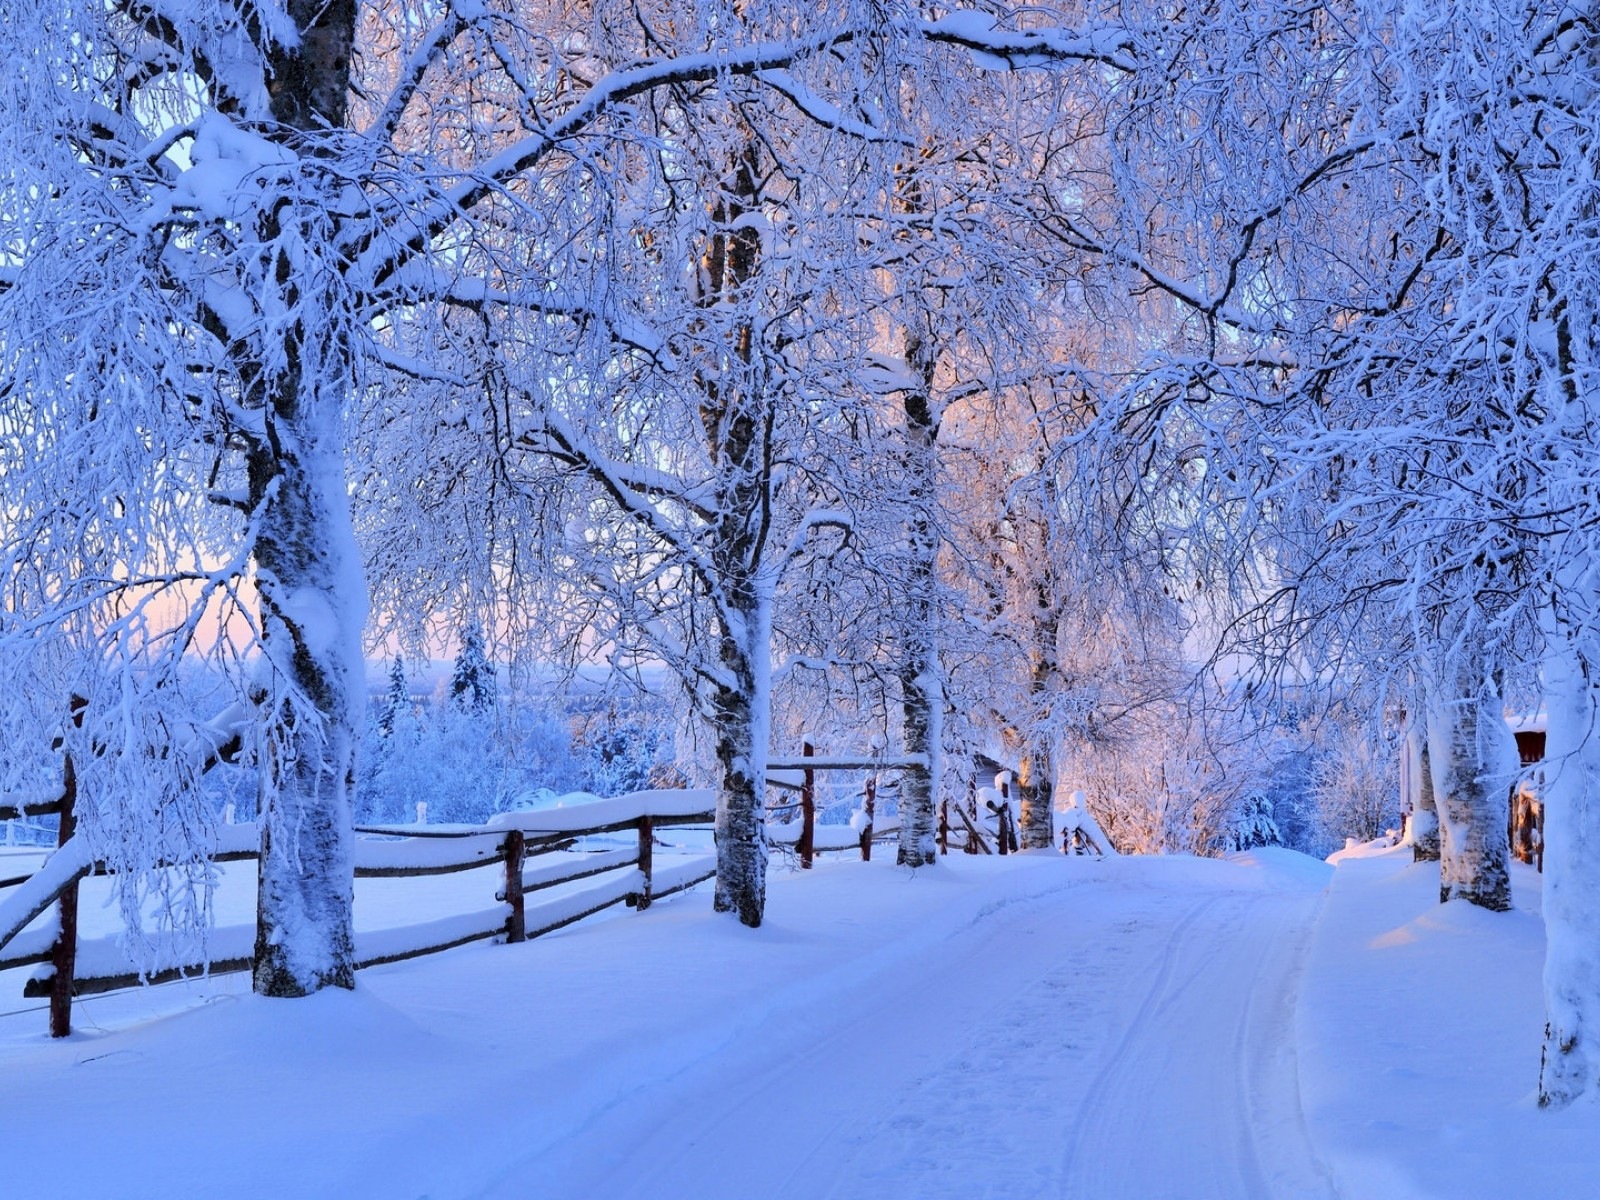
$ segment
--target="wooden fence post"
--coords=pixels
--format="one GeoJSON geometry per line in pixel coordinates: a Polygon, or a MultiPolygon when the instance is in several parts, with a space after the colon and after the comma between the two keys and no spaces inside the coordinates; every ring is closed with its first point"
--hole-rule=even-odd
{"type": "Polygon", "coordinates": [[[638,866],[643,878],[643,891],[636,897],[634,906],[637,911],[642,911],[651,905],[652,898],[653,852],[653,818],[647,814],[639,818],[638,847],[638,866]]]}
{"type": "Polygon", "coordinates": [[[977,827],[977,814],[976,783],[974,779],[968,778],[966,805],[963,811],[966,815],[967,835],[965,839],[964,851],[969,854],[987,853],[986,848],[981,845],[979,840],[974,837],[973,832],[977,827]]]}
{"type": "Polygon", "coordinates": [[[860,836],[860,848],[863,863],[871,860],[871,851],[874,834],[875,810],[876,775],[869,775],[866,781],[864,806],[866,820],[860,836]]]}
{"type": "Polygon", "coordinates": [[[941,856],[948,855],[948,848],[950,828],[948,808],[949,804],[948,797],[940,801],[938,837],[939,852],[941,856]]]}
{"type": "Polygon", "coordinates": [[[997,810],[997,831],[998,851],[1001,856],[1009,853],[1008,821],[1010,790],[1008,773],[1003,773],[997,781],[1002,801],[997,810]]]}
{"type": "MultiPolygon", "coordinates": [[[[78,926],[79,881],[75,880],[58,897],[59,933],[52,952],[53,977],[51,981],[49,1013],[50,1035],[54,1038],[63,1038],[71,1034],[71,1009],[73,994],[78,926]]],[[[65,846],[76,831],[75,805],[77,788],[75,766],[69,752],[64,757],[64,779],[58,830],[58,847],[65,846]]],[[[81,723],[81,711],[75,718],[81,723]]]]}
{"type": "Polygon", "coordinates": [[[526,938],[523,874],[526,838],[522,831],[514,829],[508,832],[503,847],[505,870],[505,897],[511,908],[506,927],[506,940],[508,944],[523,942],[526,938]]]}
{"type": "MultiPolygon", "coordinates": [[[[804,770],[801,793],[802,829],[797,848],[803,869],[811,869],[813,865],[815,841],[815,771],[807,766],[804,770]]],[[[806,758],[814,757],[814,747],[810,741],[804,741],[801,754],[806,758]]]]}

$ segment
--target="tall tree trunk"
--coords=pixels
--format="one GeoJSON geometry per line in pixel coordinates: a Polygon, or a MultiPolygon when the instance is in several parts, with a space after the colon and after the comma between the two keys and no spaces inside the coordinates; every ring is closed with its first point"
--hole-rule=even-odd
{"type": "Polygon", "coordinates": [[[904,409],[909,486],[907,536],[908,554],[903,641],[898,669],[906,753],[923,756],[928,766],[905,771],[899,804],[901,823],[896,863],[916,868],[937,863],[936,797],[942,742],[943,699],[936,632],[938,528],[934,512],[937,466],[938,421],[931,395],[935,352],[928,339],[916,334],[907,334],[906,360],[921,386],[904,391],[904,409]]]}
{"type": "Polygon", "coordinates": [[[1408,736],[1407,745],[1410,757],[1411,797],[1411,836],[1414,862],[1438,861],[1441,856],[1439,815],[1436,805],[1431,770],[1431,760],[1425,735],[1419,731],[1414,731],[1408,736]]]}
{"type": "Polygon", "coordinates": [[[300,996],[327,986],[353,987],[351,802],[355,744],[365,697],[360,638],[365,606],[359,554],[350,525],[341,446],[337,444],[338,411],[326,396],[322,421],[312,414],[278,422],[275,453],[259,465],[272,490],[255,547],[263,650],[270,667],[257,699],[263,724],[260,809],[262,833],[254,975],[254,990],[266,996],[300,996]]]}
{"type": "Polygon", "coordinates": [[[1022,758],[1019,766],[1018,783],[1020,798],[1019,837],[1021,849],[1053,849],[1053,799],[1052,774],[1047,755],[1030,750],[1022,758]]]}
{"type": "MultiPolygon", "coordinates": [[[[1578,527],[1545,550],[1554,563],[1540,618],[1544,637],[1543,682],[1548,721],[1543,766],[1542,908],[1547,937],[1543,980],[1547,1018],[1540,1076],[1540,1106],[1563,1107],[1585,1095],[1600,1095],[1600,729],[1600,612],[1596,583],[1600,564],[1592,531],[1578,527]]],[[[1547,417],[1552,448],[1543,483],[1548,511],[1592,514],[1594,502],[1589,471],[1592,456],[1593,418],[1596,313],[1587,277],[1573,280],[1570,294],[1586,299],[1581,305],[1563,309],[1557,321],[1555,386],[1548,388],[1547,417]]],[[[1580,274],[1592,271],[1592,261],[1581,256],[1573,264],[1580,274]]],[[[1591,38],[1590,69],[1595,67],[1591,38]]]]}
{"type": "Polygon", "coordinates": [[[761,240],[747,218],[761,210],[760,150],[749,131],[733,159],[712,213],[713,226],[700,267],[700,302],[707,314],[707,345],[716,369],[699,375],[700,419],[716,484],[715,515],[709,534],[710,576],[701,581],[714,602],[721,627],[717,644],[721,677],[712,687],[711,712],[721,776],[716,825],[718,864],[714,909],[737,914],[742,924],[758,928],[764,917],[767,852],[765,830],[765,776],[770,716],[771,589],[761,569],[772,516],[773,482],[770,455],[774,414],[748,291],[760,264],[761,240]]]}
{"type": "Polygon", "coordinates": [[[1540,1080],[1540,1105],[1562,1107],[1588,1092],[1600,1094],[1600,937],[1600,885],[1595,864],[1600,853],[1600,738],[1595,735],[1595,721],[1600,718],[1600,645],[1575,646],[1559,619],[1548,622],[1550,636],[1544,671],[1544,687],[1549,716],[1542,801],[1545,815],[1543,906],[1547,944],[1544,984],[1547,1019],[1540,1080]]]}
{"type": "Polygon", "coordinates": [[[736,913],[744,926],[759,927],[764,917],[767,853],[765,830],[765,773],[770,713],[768,662],[770,635],[768,609],[756,595],[749,609],[740,613],[743,636],[738,636],[740,625],[721,636],[721,665],[732,686],[720,685],[714,690],[716,751],[721,773],[716,822],[717,873],[714,903],[715,911],[736,913]]]}
{"type": "Polygon", "coordinates": [[[265,996],[301,996],[330,986],[353,987],[351,804],[356,737],[366,697],[360,639],[366,608],[365,587],[345,481],[343,414],[352,384],[349,315],[332,281],[340,268],[327,259],[332,220],[318,197],[336,194],[341,183],[322,179],[329,134],[345,125],[356,8],[354,0],[292,0],[287,9],[299,36],[272,43],[268,89],[277,140],[300,160],[279,191],[261,196],[257,222],[263,248],[259,277],[262,341],[239,351],[242,376],[264,423],[248,454],[250,500],[259,517],[254,552],[265,672],[257,688],[261,730],[261,837],[254,989],[265,996]]]}
{"type": "Polygon", "coordinates": [[[1440,688],[1430,689],[1427,720],[1432,779],[1441,829],[1441,902],[1462,898],[1496,912],[1510,908],[1508,820],[1514,741],[1505,720],[1500,689],[1489,674],[1483,651],[1462,647],[1440,688]]]}
{"type": "Polygon", "coordinates": [[[1054,844],[1053,821],[1053,754],[1041,744],[1040,726],[1050,728],[1050,688],[1058,669],[1059,617],[1048,567],[1049,560],[1048,526],[1042,519],[1037,521],[1036,553],[1040,556],[1034,568],[1040,573],[1032,589],[1035,610],[1031,620],[1030,698],[1031,702],[1029,744],[1019,765],[1018,781],[1020,796],[1019,838],[1022,849],[1052,849],[1054,844]]]}

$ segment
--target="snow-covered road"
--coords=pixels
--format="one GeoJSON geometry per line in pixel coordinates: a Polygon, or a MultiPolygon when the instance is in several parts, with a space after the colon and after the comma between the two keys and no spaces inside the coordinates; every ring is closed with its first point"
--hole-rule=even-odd
{"type": "Polygon", "coordinates": [[[753,932],[712,913],[704,890],[516,946],[480,945],[361,973],[359,990],[290,1002],[251,998],[241,976],[83,999],[74,1038],[51,1043],[36,1011],[0,1016],[0,1198],[18,1200],[63,1196],[503,1200],[930,1200],[1322,1198],[1338,1192],[1351,1200],[1496,1200],[1507,1195],[1588,1196],[1599,1161],[1593,1106],[1554,1116],[1533,1107],[1539,1037],[1537,875],[1520,873],[1515,914],[1437,906],[1437,871],[1396,853],[1330,867],[1281,850],[1226,861],[1156,858],[1092,862],[1044,854],[949,860],[930,873],[832,859],[810,872],[774,871],[766,926],[753,932]]]}
{"type": "MultiPolygon", "coordinates": [[[[650,1198],[942,1198],[1116,1197],[1311,1198],[1332,1195],[1303,1131],[1292,1041],[1293,987],[1320,894],[1317,877],[1280,873],[1266,881],[1221,864],[1132,867],[1153,877],[1141,886],[1071,888],[990,908],[928,953],[860,981],[801,1023],[779,1013],[715,1056],[648,1084],[527,1166],[559,1197],[650,1198]],[[1185,874],[1184,886],[1168,891],[1159,876],[1185,874]]],[[[518,1170],[492,1194],[525,1197],[532,1176],[518,1170]]]]}

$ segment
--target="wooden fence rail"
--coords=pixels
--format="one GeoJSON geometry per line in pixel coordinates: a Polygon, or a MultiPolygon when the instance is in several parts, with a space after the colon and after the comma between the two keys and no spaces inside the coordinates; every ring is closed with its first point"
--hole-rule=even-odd
{"type": "MultiPolygon", "coordinates": [[[[358,826],[353,872],[356,879],[435,876],[499,865],[501,880],[494,907],[411,926],[356,934],[357,969],[409,959],[492,937],[514,944],[564,927],[620,903],[642,911],[655,901],[715,876],[714,858],[659,865],[655,851],[658,830],[676,826],[709,826],[715,821],[715,794],[705,790],[670,789],[643,792],[568,808],[499,815],[481,827],[358,826]],[[578,838],[633,831],[636,846],[570,856],[578,838]],[[591,879],[598,884],[529,906],[529,895],[591,879]]],[[[0,880],[0,970],[50,964],[24,985],[25,997],[50,997],[52,1036],[69,1034],[72,997],[191,977],[252,969],[255,926],[231,926],[207,931],[207,960],[159,961],[144,971],[130,969],[116,937],[81,939],[77,927],[77,892],[81,879],[113,873],[108,864],[94,861],[74,825],[77,779],[70,756],[64,756],[62,789],[0,803],[0,821],[55,814],[60,820],[57,848],[39,871],[0,880]],[[54,904],[58,920],[36,930],[27,927],[54,904]]],[[[894,825],[857,829],[816,825],[814,803],[801,803],[804,818],[791,840],[788,825],[768,826],[774,843],[797,842],[806,866],[817,852],[852,849],[869,859],[873,838],[894,834],[894,825]]],[[[803,769],[808,794],[813,770],[912,769],[926,766],[922,758],[819,757],[808,746],[802,759],[771,763],[774,772],[803,769]]],[[[258,859],[260,830],[254,825],[229,825],[221,828],[207,858],[215,863],[258,859]]],[[[238,754],[238,735],[220,721],[205,748],[207,769],[238,754]]]]}
{"type": "MultiPolygon", "coordinates": [[[[622,902],[638,909],[714,876],[716,863],[710,855],[661,864],[655,855],[656,830],[673,826],[709,826],[714,820],[714,796],[708,791],[673,790],[640,793],[572,808],[500,815],[486,826],[458,828],[360,827],[354,854],[355,878],[426,877],[499,865],[502,882],[492,908],[405,927],[356,933],[357,969],[414,958],[495,936],[514,943],[548,933],[622,902]],[[636,833],[636,845],[593,853],[571,854],[578,838],[627,831],[636,833]],[[599,884],[529,906],[529,895],[600,876],[599,884]]],[[[105,863],[95,862],[70,822],[74,791],[70,769],[63,799],[48,810],[63,816],[58,848],[37,872],[0,882],[9,893],[0,899],[0,970],[49,963],[50,969],[25,982],[25,997],[51,997],[51,1035],[68,1034],[72,997],[197,976],[249,970],[253,964],[254,926],[230,926],[207,931],[208,961],[158,962],[145,971],[129,970],[116,937],[81,940],[76,927],[76,891],[82,878],[113,873],[105,863]],[[59,920],[39,930],[26,928],[54,903],[59,920]]],[[[208,857],[217,862],[252,860],[259,856],[259,830],[254,824],[222,827],[208,857]]]]}

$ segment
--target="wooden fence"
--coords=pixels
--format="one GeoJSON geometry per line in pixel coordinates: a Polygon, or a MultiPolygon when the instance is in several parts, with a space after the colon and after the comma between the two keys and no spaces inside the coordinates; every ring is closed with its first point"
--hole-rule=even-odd
{"type": "MultiPolygon", "coordinates": [[[[714,855],[657,863],[656,831],[671,826],[707,826],[714,821],[714,794],[703,789],[644,792],[570,808],[500,815],[482,827],[360,827],[354,849],[356,879],[428,876],[499,867],[494,906],[411,926],[356,933],[357,969],[435,953],[477,940],[499,937],[512,944],[553,931],[620,903],[642,910],[656,900],[700,883],[716,874],[714,855]],[[579,837],[632,832],[633,845],[591,853],[570,853],[579,837]],[[530,895],[593,878],[597,884],[530,905],[530,895]]],[[[51,1036],[70,1033],[72,997],[194,976],[250,970],[253,960],[255,925],[222,927],[207,932],[208,961],[158,961],[143,972],[130,969],[115,937],[80,939],[77,918],[78,888],[84,877],[111,874],[106,864],[93,860],[72,819],[77,790],[69,759],[61,797],[0,807],[0,821],[25,814],[60,816],[58,848],[38,871],[0,881],[0,970],[46,963],[50,968],[25,983],[24,996],[49,998],[51,1036]],[[26,928],[54,903],[58,920],[43,928],[26,928]]],[[[259,827],[249,824],[221,827],[207,857],[215,863],[258,859],[259,827]]]]}
{"type": "MultiPolygon", "coordinates": [[[[432,876],[498,866],[500,883],[492,907],[401,928],[355,933],[357,969],[435,953],[478,940],[500,937],[510,944],[548,933],[620,903],[639,909],[715,876],[714,855],[657,863],[657,831],[672,826],[710,826],[715,820],[715,794],[708,790],[671,789],[640,792],[581,806],[499,815],[483,826],[363,826],[356,829],[354,872],[356,879],[432,876]],[[590,853],[569,853],[580,837],[632,832],[633,845],[590,853]],[[530,905],[529,896],[589,879],[596,884],[530,905]]],[[[190,956],[133,970],[115,937],[80,938],[77,913],[79,885],[84,878],[114,873],[106,863],[96,861],[76,828],[77,778],[68,754],[59,793],[0,803],[0,821],[53,815],[59,818],[57,848],[38,871],[0,879],[0,970],[49,964],[23,987],[25,998],[49,998],[51,1034],[60,1038],[70,1032],[72,998],[145,984],[252,969],[255,924],[222,927],[206,932],[206,961],[190,956]],[[54,904],[57,920],[36,930],[27,927],[54,904]]],[[[801,821],[768,825],[770,841],[794,846],[806,868],[819,851],[857,851],[867,861],[874,839],[893,835],[898,827],[875,825],[876,771],[926,767],[922,758],[816,757],[808,744],[802,759],[769,763],[772,782],[799,790],[801,821]],[[815,770],[869,770],[862,827],[817,825],[814,797],[815,770]]],[[[258,825],[222,825],[206,855],[215,864],[258,859],[258,825]]],[[[206,769],[235,756],[239,737],[223,726],[207,748],[206,769]]],[[[965,828],[954,831],[969,851],[989,849],[970,816],[959,814],[965,828]]],[[[949,851],[949,806],[940,807],[940,851],[949,851]]]]}

